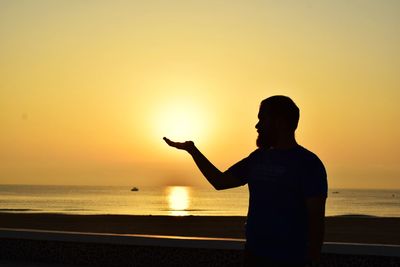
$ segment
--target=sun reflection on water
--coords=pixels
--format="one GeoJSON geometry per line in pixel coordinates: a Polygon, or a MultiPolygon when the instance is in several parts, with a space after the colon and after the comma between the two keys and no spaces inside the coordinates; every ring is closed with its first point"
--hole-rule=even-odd
{"type": "Polygon", "coordinates": [[[189,187],[181,186],[169,186],[171,187],[167,187],[167,196],[169,207],[169,209],[170,215],[175,216],[185,216],[189,215],[188,209],[190,205],[190,189],[189,187]]]}

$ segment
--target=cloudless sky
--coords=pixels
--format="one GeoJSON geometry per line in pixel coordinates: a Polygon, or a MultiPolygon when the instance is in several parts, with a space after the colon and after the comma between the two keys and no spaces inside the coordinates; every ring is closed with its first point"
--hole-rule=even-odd
{"type": "Polygon", "coordinates": [[[329,186],[339,188],[400,188],[400,127],[399,123],[400,75],[400,2],[396,0],[272,1],[15,1],[0,0],[0,184],[67,184],[90,185],[207,185],[188,154],[166,146],[161,137],[166,136],[177,141],[193,140],[204,154],[223,171],[255,149],[257,114],[260,101],[269,96],[277,94],[289,95],[302,110],[297,136],[299,143],[319,155],[327,167],[329,186]]]}

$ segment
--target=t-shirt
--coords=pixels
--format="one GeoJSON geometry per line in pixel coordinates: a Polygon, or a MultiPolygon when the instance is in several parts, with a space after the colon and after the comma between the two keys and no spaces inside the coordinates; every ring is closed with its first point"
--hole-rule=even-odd
{"type": "Polygon", "coordinates": [[[256,255],[278,261],[289,262],[302,262],[306,261],[308,238],[308,233],[306,203],[306,198],[318,196],[327,197],[327,175],[323,164],[315,154],[299,145],[286,150],[258,148],[247,157],[230,167],[226,172],[240,179],[243,184],[248,184],[250,199],[246,227],[246,248],[256,255]]]}

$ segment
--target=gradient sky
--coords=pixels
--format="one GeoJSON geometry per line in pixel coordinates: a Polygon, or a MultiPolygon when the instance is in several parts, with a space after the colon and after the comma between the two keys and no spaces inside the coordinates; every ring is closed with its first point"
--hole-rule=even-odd
{"type": "Polygon", "coordinates": [[[165,136],[177,141],[192,140],[222,171],[255,150],[257,114],[260,100],[275,94],[289,95],[302,110],[297,136],[299,143],[319,155],[327,169],[330,188],[400,188],[400,106],[400,1],[337,0],[333,1],[58,1],[0,1],[0,184],[67,184],[90,185],[207,185],[188,154],[168,147],[161,138],[165,136]]]}

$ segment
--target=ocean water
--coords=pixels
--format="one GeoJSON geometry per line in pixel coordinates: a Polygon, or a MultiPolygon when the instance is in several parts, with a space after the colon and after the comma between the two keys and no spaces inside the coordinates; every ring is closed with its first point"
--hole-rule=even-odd
{"type": "MultiPolygon", "coordinates": [[[[243,216],[247,215],[248,199],[248,187],[243,187],[221,191],[216,191],[211,188],[183,187],[179,186],[165,187],[143,187],[133,193],[130,187],[100,186],[50,186],[28,185],[0,185],[0,212],[12,212],[82,214],[116,214],[139,215],[169,215],[173,216],[196,215],[227,216],[243,216]]],[[[334,189],[329,191],[326,209],[326,216],[343,215],[363,215],[389,217],[400,217],[400,190],[366,190],[334,189]]]]}

